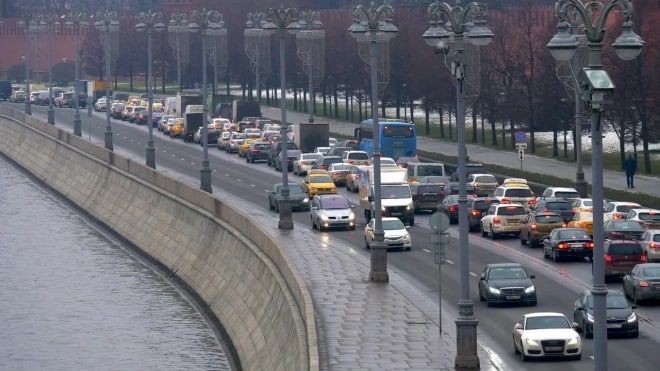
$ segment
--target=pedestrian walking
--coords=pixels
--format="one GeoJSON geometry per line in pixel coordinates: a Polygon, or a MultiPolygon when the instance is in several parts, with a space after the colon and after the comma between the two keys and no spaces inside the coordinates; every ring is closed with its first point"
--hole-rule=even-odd
{"type": "Polygon", "coordinates": [[[635,156],[634,158],[632,154],[629,154],[628,158],[624,161],[624,167],[626,174],[627,187],[630,188],[635,188],[634,185],[634,178],[635,172],[637,168],[637,162],[635,156]]]}

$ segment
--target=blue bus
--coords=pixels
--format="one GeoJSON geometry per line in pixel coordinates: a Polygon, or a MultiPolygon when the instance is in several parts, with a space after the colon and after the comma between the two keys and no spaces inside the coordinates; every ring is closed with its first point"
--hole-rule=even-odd
{"type": "MultiPolygon", "coordinates": [[[[390,157],[396,161],[401,156],[412,157],[417,155],[417,142],[416,125],[397,119],[379,119],[379,127],[380,149],[383,157],[390,157]]],[[[373,120],[369,119],[361,122],[360,127],[355,129],[355,136],[358,141],[358,149],[368,153],[372,156],[374,143],[373,120]]]]}

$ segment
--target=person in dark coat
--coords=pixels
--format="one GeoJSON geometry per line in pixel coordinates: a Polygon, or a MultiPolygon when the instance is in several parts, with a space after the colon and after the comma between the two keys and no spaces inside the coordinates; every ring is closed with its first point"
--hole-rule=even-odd
{"type": "Polygon", "coordinates": [[[635,188],[634,185],[634,178],[635,172],[637,168],[637,162],[635,158],[634,158],[632,154],[629,154],[628,158],[624,161],[624,168],[626,173],[627,187],[630,188],[635,188]]]}

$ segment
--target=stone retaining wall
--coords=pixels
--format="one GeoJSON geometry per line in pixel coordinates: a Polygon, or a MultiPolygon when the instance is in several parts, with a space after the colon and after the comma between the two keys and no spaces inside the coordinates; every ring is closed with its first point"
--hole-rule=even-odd
{"type": "Polygon", "coordinates": [[[319,370],[316,329],[311,296],[302,279],[276,242],[261,228],[236,209],[205,192],[115,154],[61,129],[5,106],[0,108],[0,152],[18,164],[177,275],[180,280],[193,291],[215,315],[231,339],[243,370],[319,370]]]}

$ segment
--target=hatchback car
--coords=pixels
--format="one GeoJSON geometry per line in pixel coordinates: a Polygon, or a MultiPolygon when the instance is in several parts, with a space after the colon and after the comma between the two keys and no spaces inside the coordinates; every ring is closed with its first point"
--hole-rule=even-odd
{"type": "Polygon", "coordinates": [[[572,202],[568,200],[559,198],[545,197],[541,197],[536,200],[536,203],[533,210],[537,212],[551,212],[559,214],[564,222],[564,223],[568,223],[573,217],[575,213],[573,209],[572,202]]]}
{"type": "Polygon", "coordinates": [[[499,200],[493,197],[473,197],[468,199],[467,207],[468,221],[468,227],[469,231],[475,231],[480,229],[480,221],[492,204],[498,204],[499,200]]]}
{"type": "Polygon", "coordinates": [[[236,132],[232,132],[228,143],[226,147],[226,152],[229,153],[234,153],[238,152],[239,148],[243,143],[245,139],[245,134],[243,133],[236,132]]]}
{"type": "Polygon", "coordinates": [[[369,156],[367,152],[363,151],[354,151],[350,150],[342,153],[341,157],[343,162],[352,165],[369,165],[369,156]]]}
{"type": "Polygon", "coordinates": [[[572,200],[580,198],[579,192],[575,188],[569,187],[547,187],[543,192],[541,196],[543,197],[562,198],[560,199],[572,200]]]}
{"type": "Polygon", "coordinates": [[[355,215],[352,209],[353,207],[345,196],[337,194],[318,194],[312,198],[310,220],[311,218],[312,230],[317,228],[321,231],[332,228],[339,228],[353,230],[355,229],[355,215]]]}
{"type": "Polygon", "coordinates": [[[497,204],[491,206],[481,220],[481,235],[484,236],[488,235],[492,239],[504,234],[511,234],[517,237],[520,235],[520,221],[525,217],[527,213],[523,206],[519,204],[497,204]]]}
{"type": "Polygon", "coordinates": [[[581,360],[581,340],[580,336],[574,329],[578,325],[570,322],[563,313],[545,312],[525,314],[514,326],[513,333],[513,345],[515,353],[520,355],[523,361],[527,361],[531,358],[569,358],[577,360],[581,360]]]}
{"type": "MultiPolygon", "coordinates": [[[[388,249],[397,248],[409,251],[412,249],[412,244],[411,237],[405,225],[399,218],[391,217],[382,217],[382,227],[384,234],[384,243],[388,249]]],[[[375,219],[371,219],[365,227],[364,235],[365,245],[366,249],[370,249],[374,241],[375,219]]]]}
{"type": "MultiPolygon", "coordinates": [[[[604,258],[605,262],[605,280],[606,282],[614,278],[620,278],[630,273],[636,264],[646,263],[646,257],[643,252],[640,241],[634,240],[615,240],[605,239],[603,246],[605,254],[604,258]]],[[[593,265],[592,272],[593,274],[593,265]]]]}
{"type": "Polygon", "coordinates": [[[547,212],[539,212],[541,213],[532,212],[525,217],[520,223],[520,241],[521,245],[529,244],[530,248],[542,244],[544,239],[548,237],[552,230],[563,227],[563,222],[561,217],[559,214],[547,212]]]}
{"type": "MultiPolygon", "coordinates": [[[[619,290],[608,289],[606,296],[607,335],[613,335],[617,334],[633,337],[639,337],[639,327],[637,315],[633,310],[637,307],[628,303],[624,294],[619,290]]],[[[590,289],[584,289],[575,303],[573,315],[574,322],[578,324],[578,329],[582,331],[586,338],[593,338],[594,312],[594,302],[592,293],[590,289]]]]}
{"type": "Polygon", "coordinates": [[[267,161],[268,157],[268,150],[271,148],[269,143],[257,141],[258,142],[252,142],[246,154],[246,162],[250,163],[254,163],[257,161],[267,161]]]}
{"type": "Polygon", "coordinates": [[[660,210],[650,209],[645,209],[641,208],[639,209],[633,209],[629,211],[628,215],[626,215],[626,220],[634,221],[641,225],[645,229],[660,229],[660,210]]]}
{"type": "Polygon", "coordinates": [[[306,175],[307,171],[312,169],[315,164],[323,158],[323,155],[318,153],[300,153],[298,157],[294,160],[293,167],[293,173],[296,175],[306,175]]]}
{"type": "Polygon", "coordinates": [[[634,221],[630,220],[610,220],[606,222],[605,221],[603,229],[604,234],[604,238],[615,239],[632,239],[639,240],[644,232],[644,228],[638,223],[634,221]]]}
{"type": "Polygon", "coordinates": [[[623,291],[626,297],[630,297],[635,304],[639,304],[639,302],[649,300],[660,300],[660,263],[644,263],[642,264],[637,264],[628,275],[624,276],[623,281],[623,291]]]}
{"type": "Polygon", "coordinates": [[[507,204],[514,203],[522,205],[527,210],[534,206],[535,202],[535,196],[531,189],[526,184],[512,183],[513,182],[505,183],[501,186],[497,187],[493,193],[493,196],[497,198],[503,204],[507,204]]]}
{"type": "Polygon", "coordinates": [[[587,231],[581,228],[556,228],[550,232],[549,237],[543,240],[544,258],[550,258],[556,262],[563,258],[568,257],[582,259],[587,258],[591,259],[593,256],[593,249],[594,245],[591,237],[587,231]]]}
{"type": "MultiPolygon", "coordinates": [[[[310,209],[310,200],[300,184],[292,182],[288,183],[289,193],[289,198],[292,210],[309,211],[310,209]]],[[[280,202],[282,199],[282,193],[283,187],[282,183],[276,183],[273,187],[268,197],[269,201],[269,209],[278,212],[280,211],[280,202]]]]}
{"type": "Polygon", "coordinates": [[[432,213],[438,209],[438,205],[441,203],[445,196],[444,186],[436,184],[418,183],[410,184],[410,186],[413,202],[414,212],[417,213],[423,211],[429,211],[432,213]]]}
{"type": "Polygon", "coordinates": [[[537,303],[537,296],[536,289],[532,281],[536,276],[530,275],[520,263],[495,263],[486,265],[479,277],[478,288],[479,298],[481,302],[486,302],[488,306],[498,303],[520,303],[535,306],[537,303]]]}
{"type": "Polygon", "coordinates": [[[612,219],[624,219],[631,209],[641,209],[642,207],[640,204],[632,202],[611,201],[606,204],[604,208],[603,215],[605,221],[612,219]]]}
{"type": "Polygon", "coordinates": [[[647,229],[643,234],[641,238],[641,242],[644,253],[646,257],[647,262],[660,262],[660,229],[647,229]]]}
{"type": "Polygon", "coordinates": [[[475,194],[479,196],[488,196],[492,194],[497,186],[499,185],[497,180],[494,175],[488,174],[477,174],[469,174],[466,179],[467,184],[471,186],[475,194]]]}

